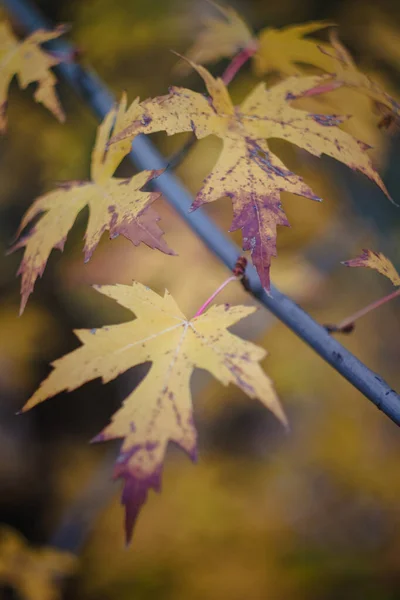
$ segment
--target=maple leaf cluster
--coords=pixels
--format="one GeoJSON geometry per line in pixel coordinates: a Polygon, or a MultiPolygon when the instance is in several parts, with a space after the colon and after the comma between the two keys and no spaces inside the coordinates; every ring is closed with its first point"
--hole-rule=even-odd
{"type": "MultiPolygon", "coordinates": [[[[315,93],[325,93],[341,87],[346,87],[357,91],[371,99],[377,112],[381,114],[380,127],[388,128],[393,122],[397,127],[400,122],[400,103],[392,97],[376,82],[358,70],[350,54],[340,42],[336,31],[332,28],[336,23],[324,21],[292,25],[277,29],[269,27],[263,29],[256,35],[233,8],[224,8],[211,1],[216,11],[216,16],[203,18],[202,28],[194,44],[186,53],[189,60],[201,64],[216,62],[222,57],[230,58],[237,52],[244,51],[248,53],[248,58],[252,57],[254,70],[257,76],[261,77],[273,72],[286,76],[303,74],[305,66],[331,74],[330,81],[314,90],[315,93]],[[329,43],[307,36],[330,27],[329,43]]],[[[184,72],[184,63],[178,66],[184,72]]],[[[313,93],[310,89],[308,95],[313,93]]]]}
{"type": "Polygon", "coordinates": [[[275,138],[286,140],[316,156],[327,155],[366,175],[388,195],[384,185],[365,151],[369,147],[339,128],[348,117],[310,113],[292,106],[295,99],[326,93],[344,85],[359,89],[388,110],[398,111],[398,103],[357,70],[349,54],[333,35],[330,45],[303,37],[331,24],[320,22],[288,27],[281,30],[267,29],[262,31],[257,39],[235,11],[216,6],[220,19],[209,19],[188,55],[204,62],[210,62],[239,50],[251,48],[257,73],[263,74],[272,70],[291,75],[269,89],[261,82],[239,106],[234,106],[223,79],[214,78],[204,67],[187,59],[186,64],[197,70],[206,85],[208,97],[186,88],[172,87],[167,95],[139,102],[137,98],[128,109],[126,97],[122,98],[120,105],[109,113],[100,127],[92,156],[91,182],[68,182],[36,200],[24,216],[18,231],[18,236],[38,214],[45,213],[34,227],[17,241],[13,249],[26,248],[19,270],[21,277],[21,313],[38,277],[42,275],[52,248],[63,249],[67,234],[83,206],[89,205],[90,215],[85,240],[85,261],[89,259],[104,231],[109,230],[111,239],[121,233],[136,245],[142,242],[167,254],[174,254],[165,241],[157,224],[158,216],[150,206],[161,194],[143,192],[142,187],[162,171],[143,172],[127,180],[115,179],[112,174],[130,149],[130,142],[139,134],[163,131],[170,135],[191,131],[198,140],[213,134],[223,141],[222,151],[215,166],[206,178],[193,203],[191,211],[225,196],[233,201],[233,218],[230,231],[242,230],[244,251],[249,251],[263,286],[269,291],[271,259],[276,256],[277,226],[289,226],[281,201],[281,192],[290,192],[317,201],[321,200],[301,177],[289,170],[269,148],[268,139],[275,138]],[[306,63],[325,71],[336,71],[333,75],[299,76],[298,62],[306,63]]]}
{"type": "Polygon", "coordinates": [[[284,190],[313,200],[321,200],[300,177],[289,170],[277,156],[270,151],[266,139],[278,138],[288,141],[318,157],[325,154],[366,175],[386,193],[386,189],[365,151],[367,146],[339,128],[345,117],[334,115],[315,114],[294,108],[291,103],[326,80],[321,76],[290,77],[269,89],[261,82],[239,106],[234,106],[223,80],[216,79],[202,66],[191,63],[205,82],[209,97],[185,88],[171,87],[168,95],[147,100],[128,109],[125,120],[129,125],[111,139],[111,144],[133,139],[137,134],[164,131],[169,135],[191,131],[200,139],[212,134],[223,141],[222,151],[213,170],[206,178],[190,210],[227,196],[232,200],[234,215],[230,231],[241,229],[243,234],[243,250],[249,250],[263,286],[268,290],[270,286],[269,274],[272,257],[276,255],[277,225],[289,225],[281,204],[280,195],[284,190]]]}
{"type": "MultiPolygon", "coordinates": [[[[242,230],[243,249],[249,252],[263,286],[269,291],[271,258],[276,255],[277,226],[289,226],[281,201],[281,191],[317,201],[321,200],[301,177],[289,169],[267,144],[273,138],[285,140],[315,156],[326,155],[367,176],[389,195],[366,152],[368,146],[340,129],[347,116],[311,113],[293,106],[296,99],[322,94],[343,86],[356,88],[397,116],[400,106],[371,80],[358,72],[349,54],[333,35],[329,44],[305,37],[331,24],[318,22],[276,30],[270,28],[255,36],[234,10],[217,7],[219,18],[208,21],[183,64],[196,70],[205,83],[207,95],[182,87],[171,87],[166,95],[132,103],[128,109],[125,94],[100,125],[92,153],[90,181],[70,181],[36,199],[22,219],[13,250],[25,248],[19,271],[21,275],[21,313],[38,277],[42,275],[52,249],[62,249],[76,217],[85,206],[90,207],[84,247],[85,260],[89,260],[106,229],[112,238],[122,234],[135,245],[143,243],[166,254],[175,254],[164,239],[153,204],[161,195],[144,187],[163,173],[159,170],[143,171],[128,179],[113,177],[118,166],[131,149],[131,141],[138,135],[164,131],[168,136],[190,131],[198,140],[213,134],[222,140],[222,150],[213,169],[205,178],[190,210],[228,196],[232,200],[233,218],[230,231],[242,230]],[[274,70],[287,77],[270,88],[261,81],[237,107],[233,103],[226,84],[230,77],[216,78],[201,64],[243,52],[246,59],[252,56],[258,76],[274,70]],[[324,72],[318,75],[303,75],[298,63],[304,63],[324,72]],[[24,230],[40,215],[29,231],[24,230]]],[[[256,310],[247,306],[213,306],[188,321],[167,291],[163,297],[135,281],[132,286],[105,286],[97,289],[131,311],[137,318],[127,323],[75,332],[83,345],[53,363],[53,370],[24,407],[24,411],[64,390],[71,391],[99,376],[105,384],[133,366],[149,361],[153,364],[147,376],[127,398],[108,426],[94,440],[124,439],[113,475],[124,480],[122,500],[126,508],[126,534],[129,541],[136,518],[150,488],[160,490],[162,466],[169,441],[180,445],[194,460],[196,456],[196,435],[189,382],[194,368],[208,369],[223,385],[234,383],[250,397],[259,399],[285,424],[286,419],[271,382],[259,365],[267,351],[230,333],[227,328],[256,310]]],[[[0,129],[5,127],[6,94],[11,77],[17,72],[22,88],[31,81],[39,82],[35,96],[62,120],[63,114],[54,91],[55,76],[48,70],[60,60],[45,52],[38,45],[59,35],[61,31],[35,33],[20,44],[5,25],[0,31],[0,129]]],[[[347,265],[370,265],[399,283],[385,257],[369,253],[347,265]]]]}

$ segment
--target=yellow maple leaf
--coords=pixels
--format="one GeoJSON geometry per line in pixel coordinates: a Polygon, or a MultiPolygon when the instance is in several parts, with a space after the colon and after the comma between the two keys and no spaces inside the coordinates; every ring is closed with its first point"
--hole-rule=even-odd
{"type": "Polygon", "coordinates": [[[303,37],[332,25],[332,23],[323,22],[311,22],[298,25],[291,25],[280,29],[268,28],[261,30],[258,39],[258,48],[253,60],[256,73],[260,76],[272,71],[278,72],[284,75],[293,75],[301,73],[299,64],[307,64],[331,73],[334,68],[334,60],[328,55],[321,52],[320,47],[328,49],[329,45],[311,38],[303,40],[303,37]]]}
{"type": "Polygon", "coordinates": [[[37,30],[21,42],[16,38],[7,22],[1,22],[0,27],[0,131],[4,132],[7,123],[6,114],[8,89],[12,79],[16,74],[20,86],[23,90],[32,82],[38,83],[34,96],[35,100],[44,104],[61,122],[65,122],[65,115],[55,92],[56,77],[49,69],[63,61],[40,48],[40,44],[56,38],[65,33],[65,26],[59,26],[54,31],[37,30]]]}
{"type": "MultiPolygon", "coordinates": [[[[40,213],[45,213],[29,232],[18,240],[11,251],[24,247],[25,251],[18,273],[22,275],[21,290],[21,314],[24,309],[38,276],[42,276],[49,256],[53,248],[63,250],[67,235],[80,211],[88,204],[90,213],[86,232],[84,249],[85,261],[89,260],[104,231],[109,230],[111,239],[121,234],[136,245],[142,242],[167,254],[174,254],[162,237],[163,233],[157,224],[159,218],[157,214],[150,206],[161,194],[157,192],[145,192],[140,190],[149,182],[163,171],[143,171],[129,179],[111,177],[120,162],[130,149],[130,140],[125,140],[106,151],[107,143],[112,129],[116,133],[122,129],[127,100],[125,94],[118,107],[111,110],[99,127],[91,161],[91,181],[73,181],[60,184],[59,188],[36,199],[23,218],[17,234],[17,238],[26,226],[40,213]]],[[[134,110],[138,102],[134,102],[129,110],[134,110]]]]}
{"type": "Polygon", "coordinates": [[[100,292],[113,299],[136,315],[136,320],[95,330],[79,330],[75,332],[83,346],[51,364],[55,368],[26,404],[24,411],[65,390],[70,391],[97,377],[106,383],[135,365],[151,361],[153,366],[142,382],[125,400],[123,406],[114,416],[111,423],[94,440],[102,441],[120,438],[124,440],[115,468],[114,476],[125,480],[122,500],[126,508],[126,533],[129,541],[139,509],[146,499],[149,487],[159,491],[163,461],[169,440],[184,448],[193,460],[196,456],[196,432],[193,419],[190,386],[191,374],[196,367],[209,371],[224,385],[234,383],[252,398],[258,398],[284,422],[287,422],[271,382],[258,363],[266,354],[265,350],[230,333],[227,328],[255,311],[255,307],[221,305],[213,306],[204,313],[188,321],[168,292],[162,297],[136,281],[132,285],[96,286],[100,292]]]}
{"type": "Polygon", "coordinates": [[[286,191],[315,200],[320,200],[303,180],[289,169],[269,149],[265,140],[269,138],[280,138],[290,142],[316,156],[327,155],[366,175],[386,192],[385,187],[365,151],[366,145],[358,141],[338,127],[346,118],[335,115],[312,114],[292,107],[290,101],[302,96],[306,90],[323,84],[325,77],[292,77],[268,89],[263,82],[257,85],[240,106],[235,107],[222,80],[214,78],[204,67],[191,63],[205,81],[210,98],[185,88],[172,87],[168,95],[144,101],[141,105],[142,112],[139,116],[137,104],[127,111],[125,121],[128,126],[112,139],[111,143],[134,138],[137,134],[164,131],[169,135],[192,130],[199,139],[209,135],[215,135],[223,141],[223,148],[214,168],[205,180],[192,206],[192,210],[225,196],[232,198],[234,214],[231,230],[243,229],[243,249],[250,251],[262,283],[267,290],[270,286],[269,273],[271,258],[276,255],[276,225],[289,225],[280,202],[280,192],[286,191]]]}
{"type": "Polygon", "coordinates": [[[343,129],[357,139],[361,139],[370,146],[370,155],[375,165],[384,166],[386,148],[385,139],[377,127],[377,116],[371,108],[371,102],[368,97],[360,95],[356,90],[344,86],[340,86],[328,94],[320,94],[312,95],[296,101],[297,108],[302,108],[312,113],[344,114],[353,115],[348,120],[343,123],[343,129]]]}
{"type": "Polygon", "coordinates": [[[11,587],[25,600],[56,600],[61,599],[61,592],[59,586],[62,579],[70,575],[77,569],[77,558],[71,554],[50,547],[44,548],[32,548],[21,534],[4,525],[0,529],[0,583],[11,587]]]}
{"type": "Polygon", "coordinates": [[[390,279],[394,286],[400,286],[400,276],[391,261],[386,256],[379,252],[375,252],[367,249],[364,249],[361,255],[353,259],[343,262],[344,265],[351,267],[367,267],[375,270],[386,277],[390,279]]]}
{"type": "MultiPolygon", "coordinates": [[[[334,66],[334,59],[320,51],[320,46],[328,50],[330,46],[312,38],[303,39],[303,37],[332,25],[330,22],[312,22],[289,26],[279,29],[269,27],[262,30],[257,37],[235,10],[229,7],[224,7],[212,2],[219,14],[215,17],[209,17],[203,20],[203,27],[194,43],[186,53],[188,58],[192,61],[199,64],[205,64],[231,57],[242,49],[249,49],[249,56],[253,54],[255,72],[260,76],[272,71],[276,71],[285,75],[292,75],[300,73],[299,63],[307,64],[331,73],[334,66]]],[[[182,60],[178,67],[181,72],[186,71],[182,60]]]]}
{"type": "MultiPolygon", "coordinates": [[[[223,58],[229,58],[242,49],[256,47],[256,40],[252,32],[247,25],[234,9],[230,7],[223,7],[211,1],[218,13],[217,17],[205,17],[202,22],[203,28],[192,47],[188,50],[187,55],[189,59],[196,63],[205,64],[219,60],[223,58]]],[[[186,71],[189,63],[185,61],[181,61],[178,66],[178,69],[181,73],[186,71]]]]}

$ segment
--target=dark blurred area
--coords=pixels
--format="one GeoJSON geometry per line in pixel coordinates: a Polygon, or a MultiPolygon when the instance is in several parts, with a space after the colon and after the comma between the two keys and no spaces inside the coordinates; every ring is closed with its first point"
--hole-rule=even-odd
{"type": "MultiPolygon", "coordinates": [[[[79,345],[72,331],[125,321],[131,315],[91,288],[94,283],[130,283],[134,278],[162,293],[166,286],[189,317],[227,276],[227,272],[164,201],[158,203],[167,242],[180,254],[173,258],[120,238],[110,241],[105,234],[89,264],[84,265],[82,251],[87,212],[83,211],[70,233],[64,252],[54,251],[22,317],[18,317],[20,280],[15,277],[23,252],[5,255],[24,212],[36,197],[52,189],[56,181],[87,179],[97,124],[89,110],[62,81],[58,90],[68,118],[63,126],[32,99],[32,87],[23,93],[14,82],[9,93],[8,133],[0,139],[0,241],[3,257],[0,264],[0,519],[20,532],[33,544],[67,546],[79,555],[79,571],[66,587],[64,597],[79,600],[187,600],[273,600],[400,599],[400,436],[397,427],[263,308],[236,331],[268,349],[269,355],[263,365],[273,380],[292,425],[289,435],[263,407],[232,387],[226,389],[201,372],[193,377],[195,416],[200,438],[199,464],[194,465],[174,447],[168,454],[161,496],[152,494],[139,519],[131,548],[125,549],[119,485],[111,481],[112,463],[118,445],[89,445],[89,441],[101,430],[145,371],[139,366],[105,386],[96,380],[71,393],[57,396],[25,414],[15,415],[49,371],[49,363],[79,345]]],[[[383,252],[400,268],[399,211],[372,183],[327,159],[316,160],[276,141],[277,152],[287,165],[303,176],[325,202],[318,204],[287,194],[282,199],[292,228],[280,228],[271,279],[319,322],[336,322],[392,290],[390,282],[368,269],[346,269],[340,262],[358,255],[363,247],[383,252]]],[[[198,75],[179,76],[172,70],[177,60],[171,49],[184,54],[196,35],[199,17],[211,9],[203,0],[60,0],[35,2],[52,21],[72,24],[68,38],[82,51],[82,63],[91,65],[116,95],[127,89],[129,100],[164,94],[171,83],[203,91],[198,75]]],[[[396,99],[400,96],[400,4],[394,1],[326,0],[281,1],[250,0],[231,3],[255,30],[314,20],[333,21],[360,68],[380,82],[396,99]]],[[[352,334],[340,340],[359,358],[399,391],[399,304],[396,300],[361,320],[352,334]]],[[[394,200],[400,205],[400,135],[378,130],[378,117],[361,96],[348,97],[354,135],[375,146],[372,155],[394,200]]],[[[218,154],[219,141],[208,138],[197,143],[176,172],[195,194],[218,154]]],[[[247,65],[231,86],[234,99],[240,101],[258,80],[247,65]]],[[[209,214],[227,231],[233,214],[226,199],[206,208],[209,214]]],[[[177,150],[187,138],[160,134],[153,139],[167,156],[177,150]]],[[[231,285],[217,302],[252,303],[240,286],[231,285]]],[[[220,61],[210,69],[219,75],[229,61],[220,61]]],[[[120,173],[132,174],[134,168],[124,162],[120,173]]],[[[19,597],[9,589],[2,592],[4,598],[19,597]]]]}

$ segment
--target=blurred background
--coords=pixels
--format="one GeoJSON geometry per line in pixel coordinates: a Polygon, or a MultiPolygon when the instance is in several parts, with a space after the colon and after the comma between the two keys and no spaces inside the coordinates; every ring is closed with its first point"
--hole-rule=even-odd
{"type": "MultiPolygon", "coordinates": [[[[232,387],[225,389],[202,371],[193,376],[195,417],[199,432],[199,463],[195,466],[179,451],[171,447],[166,464],[161,497],[152,492],[138,522],[131,547],[125,548],[119,484],[111,481],[112,462],[118,450],[117,444],[89,445],[88,441],[101,430],[145,371],[137,367],[104,387],[97,381],[48,401],[23,416],[14,415],[49,371],[49,362],[78,346],[72,330],[125,321],[132,315],[89,287],[94,283],[130,283],[134,278],[162,293],[166,286],[189,318],[229,274],[164,201],[157,202],[168,244],[180,254],[174,259],[143,246],[136,248],[123,238],[109,241],[105,235],[89,263],[84,266],[82,250],[87,213],[83,210],[69,236],[64,253],[54,251],[22,318],[18,317],[20,281],[15,276],[23,252],[4,257],[23,214],[35,197],[52,189],[58,180],[87,179],[97,124],[89,110],[62,82],[58,90],[68,118],[63,126],[32,99],[32,88],[22,93],[14,82],[9,93],[8,133],[0,139],[0,297],[0,520],[18,530],[34,545],[59,545],[79,554],[79,569],[63,591],[63,597],[79,600],[201,600],[283,600],[355,598],[389,600],[400,598],[400,435],[397,428],[291,332],[262,308],[234,331],[267,348],[269,355],[263,365],[274,382],[292,426],[288,435],[270,413],[232,387]]],[[[383,252],[400,268],[399,211],[375,187],[358,175],[327,160],[317,160],[282,142],[270,144],[288,166],[303,176],[324,201],[321,205],[286,193],[282,201],[292,227],[279,229],[277,258],[272,265],[272,281],[321,323],[336,322],[392,290],[390,282],[368,269],[347,269],[339,262],[357,256],[363,247],[383,252]]],[[[184,53],[194,40],[201,17],[213,10],[202,0],[58,0],[35,1],[52,21],[71,23],[70,39],[82,50],[82,62],[92,66],[117,96],[126,89],[130,100],[164,94],[171,83],[204,91],[197,74],[179,75],[173,70],[177,58],[169,49],[184,53]]],[[[359,67],[383,84],[397,99],[400,95],[400,4],[392,0],[325,0],[236,1],[231,3],[255,30],[324,19],[338,23],[341,39],[351,50],[359,67]]],[[[352,334],[340,341],[397,390],[400,389],[399,304],[397,300],[361,320],[352,334]]],[[[357,93],[337,91],[336,98],[344,113],[355,115],[347,125],[357,137],[373,145],[372,154],[394,199],[400,204],[400,135],[378,130],[379,115],[372,110],[371,102],[357,93]]],[[[194,194],[221,150],[219,141],[209,137],[196,144],[176,171],[194,194]]],[[[248,64],[231,85],[232,96],[239,102],[258,80],[248,64]]],[[[223,199],[205,210],[227,231],[232,217],[229,201],[223,199]]],[[[153,139],[167,156],[177,150],[188,138],[158,134],[153,139]]],[[[219,302],[252,303],[239,284],[230,285],[219,298],[219,302]]],[[[3,598],[21,598],[15,590],[3,587],[3,598]]],[[[221,74],[228,60],[211,66],[213,74],[221,74]]],[[[127,176],[135,171],[123,162],[118,172],[127,176]]]]}

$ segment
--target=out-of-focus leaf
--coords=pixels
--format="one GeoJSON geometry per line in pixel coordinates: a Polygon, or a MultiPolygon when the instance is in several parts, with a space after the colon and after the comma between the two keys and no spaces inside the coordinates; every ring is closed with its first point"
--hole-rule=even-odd
{"type": "MultiPolygon", "coordinates": [[[[214,17],[207,17],[203,19],[203,27],[192,47],[187,51],[187,55],[190,60],[199,64],[205,64],[217,61],[222,58],[231,57],[243,48],[255,48],[257,43],[252,32],[247,25],[234,9],[230,7],[223,7],[213,2],[212,3],[218,14],[214,17]]],[[[177,70],[182,73],[186,72],[190,67],[189,63],[182,60],[177,66],[177,70]]]]}
{"type": "Polygon", "coordinates": [[[254,56],[254,63],[256,74],[261,76],[274,70],[283,75],[294,75],[302,73],[300,64],[313,66],[327,72],[332,72],[334,65],[334,60],[320,51],[320,45],[328,50],[330,46],[312,38],[303,39],[303,37],[332,25],[332,23],[321,21],[288,26],[281,29],[267,28],[260,32],[258,40],[258,49],[254,56]]]}
{"type": "Polygon", "coordinates": [[[61,600],[60,582],[65,578],[73,574],[77,567],[77,559],[72,554],[52,548],[34,548],[29,545],[21,534],[6,526],[0,526],[0,583],[11,587],[25,600],[61,600]]]}
{"type": "MultiPolygon", "coordinates": [[[[330,22],[314,22],[292,25],[279,29],[269,27],[262,30],[257,38],[252,32],[244,21],[235,10],[229,7],[225,8],[213,2],[217,12],[217,16],[204,19],[203,26],[194,43],[185,54],[192,61],[198,64],[205,64],[232,57],[241,50],[247,48],[254,57],[254,67],[257,75],[261,76],[273,71],[277,72],[283,75],[293,75],[301,73],[300,64],[312,66],[331,73],[335,62],[328,56],[321,53],[319,45],[329,50],[330,46],[312,38],[302,39],[306,36],[332,25],[330,22]]],[[[178,65],[178,70],[182,73],[187,71],[190,63],[182,61],[178,65]]]]}
{"type": "Polygon", "coordinates": [[[64,33],[65,28],[61,26],[52,31],[38,30],[21,42],[15,37],[7,22],[1,22],[0,27],[0,131],[4,132],[6,124],[7,93],[12,78],[17,75],[20,87],[24,90],[31,82],[37,82],[37,88],[34,94],[35,100],[44,104],[62,123],[65,119],[65,115],[55,92],[56,77],[49,69],[62,62],[62,58],[56,57],[41,49],[40,45],[45,42],[56,38],[64,33]]]}
{"type": "MultiPolygon", "coordinates": [[[[315,93],[329,92],[341,86],[345,86],[356,90],[372,99],[383,112],[382,126],[389,126],[385,121],[385,117],[391,116],[392,120],[399,121],[400,117],[400,103],[381,88],[381,86],[367,75],[358,70],[349,52],[341,43],[338,38],[337,32],[331,32],[330,37],[331,44],[334,51],[333,55],[327,50],[321,48],[321,52],[336,59],[336,67],[334,70],[334,77],[329,81],[325,82],[314,90],[315,93]]],[[[314,93],[309,90],[308,93],[314,93]]]]}

